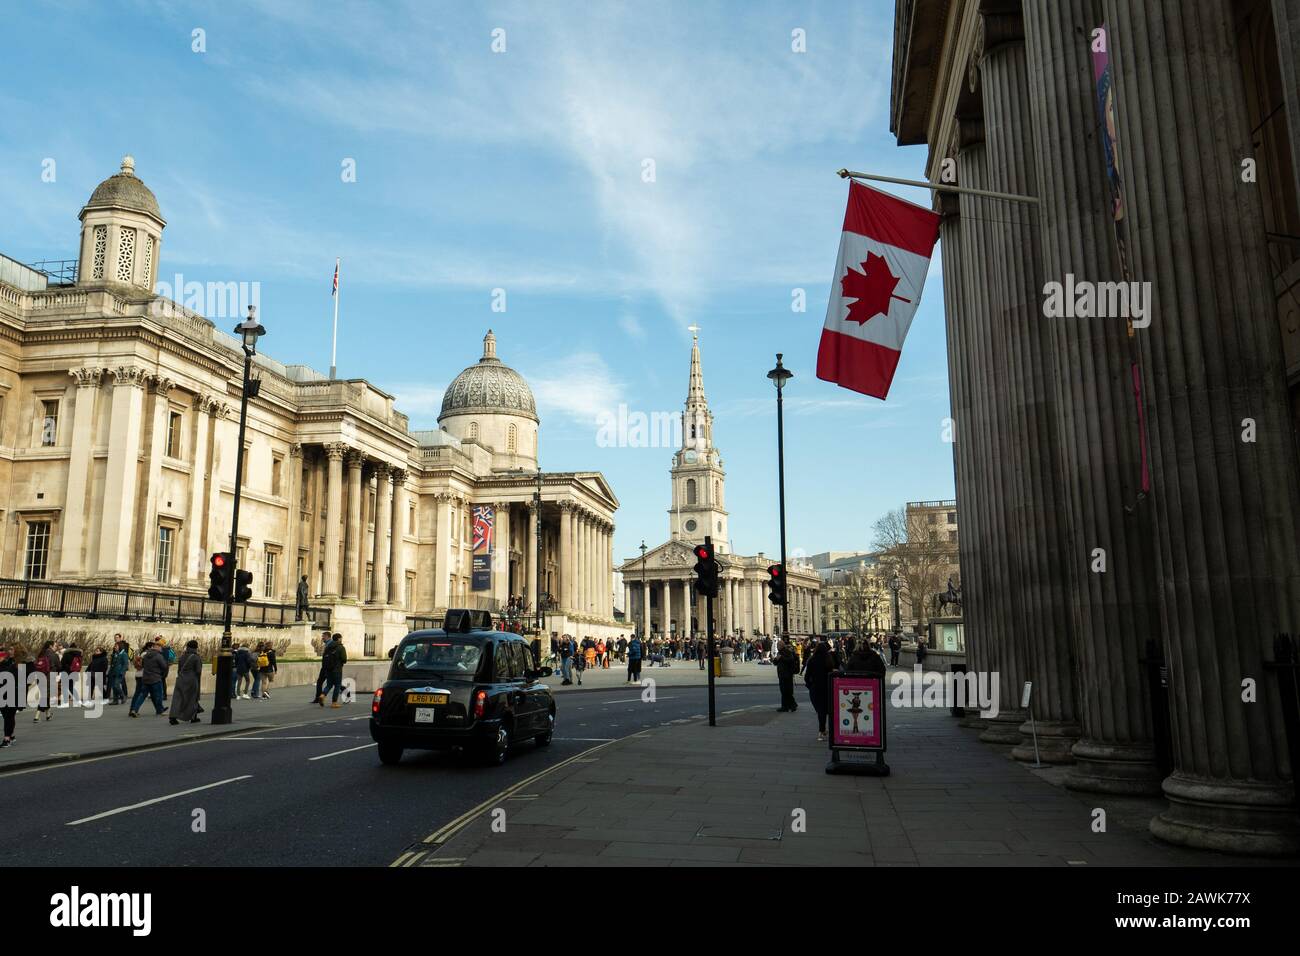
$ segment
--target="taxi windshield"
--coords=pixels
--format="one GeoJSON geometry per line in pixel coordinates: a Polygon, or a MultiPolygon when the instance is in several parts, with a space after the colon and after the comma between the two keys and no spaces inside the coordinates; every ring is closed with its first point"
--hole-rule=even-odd
{"type": "Polygon", "coordinates": [[[477,670],[481,654],[481,645],[477,643],[458,641],[446,638],[431,638],[403,644],[395,657],[393,677],[398,678],[435,674],[473,676],[477,670]]]}

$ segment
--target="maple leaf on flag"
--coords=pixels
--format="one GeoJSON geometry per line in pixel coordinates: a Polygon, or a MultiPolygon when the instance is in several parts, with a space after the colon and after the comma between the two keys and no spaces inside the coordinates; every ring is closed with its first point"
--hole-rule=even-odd
{"type": "Polygon", "coordinates": [[[900,279],[893,275],[884,257],[868,251],[867,259],[860,263],[863,271],[859,271],[850,266],[841,281],[842,291],[844,299],[857,299],[848,306],[848,320],[857,322],[861,325],[878,315],[887,315],[891,299],[898,299],[903,302],[912,301],[895,295],[894,291],[900,279]]]}

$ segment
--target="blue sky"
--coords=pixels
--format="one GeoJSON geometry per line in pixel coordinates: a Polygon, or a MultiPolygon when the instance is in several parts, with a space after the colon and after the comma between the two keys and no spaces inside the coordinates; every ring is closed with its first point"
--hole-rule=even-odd
{"type": "MultiPolygon", "coordinates": [[[[779,350],[794,374],[786,400],[788,535],[791,552],[867,548],[874,519],[905,501],[953,496],[952,448],[940,437],[948,400],[938,252],[888,400],[881,402],[815,379],[815,356],[833,272],[847,186],[833,171],[845,167],[923,179],[925,147],[898,148],[887,130],[893,3],[370,3],[271,0],[208,5],[121,0],[7,5],[0,51],[9,80],[0,91],[0,251],[21,261],[76,257],[79,206],[129,152],[167,217],[159,279],[259,282],[264,351],[282,361],[329,369],[333,258],[344,258],[338,371],[394,393],[415,428],[434,426],[444,385],[480,354],[483,333],[495,329],[500,357],[528,376],[540,405],[544,470],[602,470],[621,501],[615,550],[619,559],[667,537],[669,448],[600,447],[600,412],[680,412],[687,390],[691,322],[700,325],[705,383],[725,464],[733,546],[740,553],[778,553],[774,388],[765,376],[779,350]],[[791,311],[794,289],[806,290],[806,312],[791,311]],[[56,181],[40,180],[46,158],[57,160],[56,181]],[[206,53],[192,52],[194,29],[205,30],[206,53]],[[491,311],[496,288],[506,291],[506,312],[491,311]],[[355,160],[356,182],[343,182],[343,161],[355,160]],[[791,51],[795,29],[806,35],[806,53],[791,51]],[[505,53],[491,51],[496,29],[504,30],[505,53]]],[[[926,192],[897,187],[897,194],[928,205],[926,192]]]]}

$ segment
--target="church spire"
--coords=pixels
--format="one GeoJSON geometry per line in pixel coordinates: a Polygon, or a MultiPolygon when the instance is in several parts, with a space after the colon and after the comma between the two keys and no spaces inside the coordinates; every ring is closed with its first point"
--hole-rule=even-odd
{"type": "Polygon", "coordinates": [[[693,335],[688,393],[686,404],[688,412],[697,409],[707,409],[707,400],[704,392],[698,336],[699,327],[692,324],[689,328],[693,335]]]}

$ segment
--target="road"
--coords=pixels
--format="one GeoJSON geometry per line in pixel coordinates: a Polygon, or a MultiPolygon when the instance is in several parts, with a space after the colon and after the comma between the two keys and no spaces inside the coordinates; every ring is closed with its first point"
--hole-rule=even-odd
{"type": "MultiPolygon", "coordinates": [[[[484,767],[451,753],[409,752],[396,768],[380,765],[367,730],[368,710],[294,726],[0,775],[0,802],[6,807],[0,865],[73,866],[183,866],[388,865],[409,847],[510,786],[600,744],[673,721],[705,717],[708,697],[702,687],[665,687],[653,703],[641,701],[637,687],[566,693],[557,699],[557,734],[549,749],[521,742],[502,767],[484,767]]],[[[718,712],[777,702],[775,686],[729,685],[718,692],[718,712]]]]}

